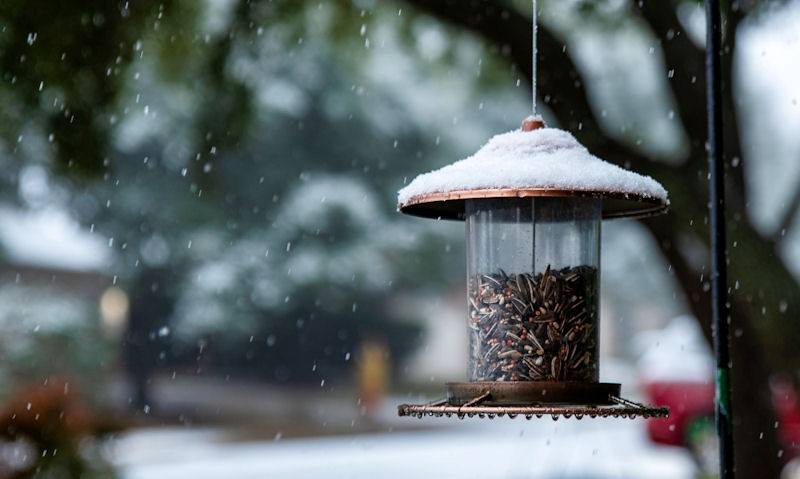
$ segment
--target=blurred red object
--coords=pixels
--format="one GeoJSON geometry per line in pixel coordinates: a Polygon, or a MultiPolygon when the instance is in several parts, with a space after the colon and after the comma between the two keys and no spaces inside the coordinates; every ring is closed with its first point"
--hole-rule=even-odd
{"type": "MultiPolygon", "coordinates": [[[[649,382],[642,385],[650,403],[657,406],[670,406],[670,417],[666,419],[651,419],[647,421],[648,436],[656,443],[679,446],[691,446],[692,435],[698,433],[697,426],[713,428],[715,385],[710,381],[706,382],[671,380],[649,382]]],[[[780,441],[786,457],[794,457],[800,455],[800,405],[797,394],[788,380],[774,378],[770,381],[773,405],[778,423],[777,427],[780,441]]]]}
{"type": "Polygon", "coordinates": [[[786,379],[773,377],[770,382],[772,397],[772,401],[776,416],[778,419],[778,431],[779,439],[784,450],[784,454],[790,457],[797,457],[800,453],[800,412],[797,394],[790,381],[786,379]]]}
{"type": "Polygon", "coordinates": [[[709,417],[713,418],[715,387],[713,383],[678,381],[657,381],[644,385],[644,388],[651,404],[658,406],[669,406],[671,415],[667,419],[647,420],[647,428],[649,436],[654,442],[664,444],[682,446],[686,445],[689,426],[696,420],[709,417]]]}

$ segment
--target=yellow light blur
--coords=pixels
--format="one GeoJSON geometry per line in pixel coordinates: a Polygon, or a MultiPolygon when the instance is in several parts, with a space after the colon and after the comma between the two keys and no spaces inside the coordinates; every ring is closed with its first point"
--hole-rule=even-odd
{"type": "Polygon", "coordinates": [[[101,295],[99,304],[101,323],[104,331],[109,337],[116,338],[120,337],[124,331],[127,324],[130,302],[128,296],[120,287],[113,286],[106,289],[101,295]]]}

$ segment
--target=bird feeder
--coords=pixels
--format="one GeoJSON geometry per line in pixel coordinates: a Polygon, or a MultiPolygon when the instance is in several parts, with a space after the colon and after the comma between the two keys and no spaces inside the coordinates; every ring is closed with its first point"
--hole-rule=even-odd
{"type": "Polygon", "coordinates": [[[467,276],[466,326],[470,335],[466,382],[446,383],[446,399],[428,405],[400,405],[400,415],[516,415],[637,416],[665,416],[668,409],[648,407],[620,398],[620,384],[599,382],[599,316],[600,239],[601,219],[647,217],[665,212],[668,206],[667,191],[655,180],[621,168],[594,157],[567,131],[545,127],[540,117],[528,117],[520,130],[495,136],[473,156],[418,177],[399,192],[399,212],[428,218],[462,220],[466,222],[467,276]]]}

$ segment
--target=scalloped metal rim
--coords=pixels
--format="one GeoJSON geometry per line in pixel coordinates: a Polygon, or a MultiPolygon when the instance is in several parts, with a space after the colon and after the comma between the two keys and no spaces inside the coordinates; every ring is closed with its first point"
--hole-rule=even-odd
{"type": "Polygon", "coordinates": [[[421,418],[425,416],[438,417],[444,416],[449,417],[455,416],[461,419],[468,417],[491,418],[507,416],[512,419],[521,416],[529,420],[534,417],[539,418],[546,415],[550,415],[554,421],[562,416],[566,419],[572,417],[579,420],[585,417],[595,418],[599,417],[644,418],[664,418],[669,417],[669,408],[648,406],[637,403],[617,396],[608,396],[613,405],[575,405],[541,406],[537,405],[523,406],[486,406],[479,404],[488,397],[488,393],[482,397],[478,397],[469,403],[459,406],[449,404],[446,399],[423,405],[398,405],[398,416],[404,416],[421,418]]]}

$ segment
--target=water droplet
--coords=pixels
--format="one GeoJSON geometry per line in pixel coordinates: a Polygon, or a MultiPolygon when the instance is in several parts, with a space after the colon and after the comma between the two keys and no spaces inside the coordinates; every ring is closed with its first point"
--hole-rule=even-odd
{"type": "Polygon", "coordinates": [[[148,415],[151,409],[149,405],[144,405],[143,410],[143,412],[148,415]]]}
{"type": "Polygon", "coordinates": [[[345,361],[349,361],[351,356],[351,353],[347,352],[345,355],[345,361]]]}
{"type": "Polygon", "coordinates": [[[158,336],[164,338],[162,337],[167,337],[170,333],[170,329],[167,325],[163,326],[158,330],[158,336]]]}
{"type": "Polygon", "coordinates": [[[180,172],[181,176],[185,177],[186,176],[188,172],[188,168],[182,168],[180,172]]]}
{"type": "Polygon", "coordinates": [[[38,36],[39,35],[35,32],[29,32],[27,36],[27,42],[29,45],[33,45],[33,44],[36,40],[38,36]]]}

